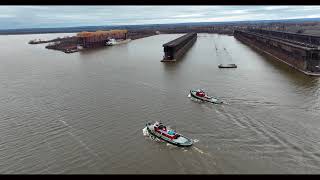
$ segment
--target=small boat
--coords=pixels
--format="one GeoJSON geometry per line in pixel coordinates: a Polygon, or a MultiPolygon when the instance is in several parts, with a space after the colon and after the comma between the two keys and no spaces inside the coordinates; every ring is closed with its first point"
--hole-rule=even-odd
{"type": "Polygon", "coordinates": [[[208,96],[203,90],[199,89],[197,90],[190,90],[190,94],[192,98],[193,97],[200,100],[210,102],[216,104],[221,104],[224,102],[215,97],[208,96]]]}
{"type": "Polygon", "coordinates": [[[107,46],[111,46],[123,44],[127,43],[131,41],[131,39],[117,39],[119,40],[113,39],[109,39],[106,43],[105,45],[107,46]]]}
{"type": "Polygon", "coordinates": [[[63,52],[67,53],[71,53],[78,52],[78,50],[76,49],[67,49],[63,52]]]}
{"type": "Polygon", "coordinates": [[[151,137],[157,138],[164,141],[177,146],[183,147],[187,147],[193,145],[193,141],[190,139],[182,135],[177,133],[173,130],[165,126],[161,123],[157,122],[153,123],[155,124],[149,123],[146,124],[146,128],[151,137]]]}
{"type": "Polygon", "coordinates": [[[116,41],[115,39],[109,39],[106,43],[107,46],[112,46],[118,43],[116,41]]]}
{"type": "Polygon", "coordinates": [[[218,67],[221,68],[237,68],[237,65],[235,64],[228,64],[222,65],[224,64],[219,64],[218,67]]]}

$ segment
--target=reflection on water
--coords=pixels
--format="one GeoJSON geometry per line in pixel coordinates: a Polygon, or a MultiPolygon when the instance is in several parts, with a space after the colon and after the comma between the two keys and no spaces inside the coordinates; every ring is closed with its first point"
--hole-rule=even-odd
{"type": "Polygon", "coordinates": [[[181,34],[159,35],[136,40],[117,46],[107,47],[70,54],[45,49],[43,45],[30,45],[26,43],[31,39],[38,38],[48,39],[55,38],[58,34],[44,34],[40,35],[26,35],[0,36],[1,49],[0,58],[0,109],[0,173],[230,173],[318,173],[320,165],[319,142],[320,129],[319,78],[307,76],[258,52],[229,36],[210,34],[200,34],[196,42],[179,62],[173,63],[162,63],[163,51],[163,44],[182,35],[181,34]],[[146,140],[140,132],[146,123],[159,120],[173,127],[178,131],[198,141],[191,149],[179,148],[146,140]],[[187,96],[191,88],[205,88],[208,93],[221,98],[229,104],[219,105],[191,101],[187,96]],[[219,63],[234,63],[238,65],[238,69],[218,69],[219,63]]]}

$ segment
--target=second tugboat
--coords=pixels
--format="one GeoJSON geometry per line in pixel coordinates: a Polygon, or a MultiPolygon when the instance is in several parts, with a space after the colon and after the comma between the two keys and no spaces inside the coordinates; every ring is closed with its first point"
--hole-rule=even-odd
{"type": "Polygon", "coordinates": [[[224,64],[219,64],[218,67],[221,68],[237,68],[237,65],[235,64],[230,64],[222,65],[224,64]]]}
{"type": "Polygon", "coordinates": [[[153,123],[155,124],[148,123],[146,124],[146,128],[149,134],[154,137],[162,140],[174,145],[182,147],[187,147],[192,145],[193,143],[194,142],[190,139],[182,135],[177,133],[171,129],[168,128],[161,123],[157,122],[153,123]]]}
{"type": "Polygon", "coordinates": [[[209,96],[201,89],[196,89],[198,90],[190,90],[190,93],[191,97],[204,101],[210,102],[216,104],[221,104],[224,102],[222,101],[217,98],[209,96]]]}

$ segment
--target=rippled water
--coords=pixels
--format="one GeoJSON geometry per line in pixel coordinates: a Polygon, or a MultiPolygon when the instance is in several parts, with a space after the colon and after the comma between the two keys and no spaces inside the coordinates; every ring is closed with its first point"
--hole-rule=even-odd
{"type": "Polygon", "coordinates": [[[264,56],[230,36],[207,34],[199,34],[196,42],[182,60],[176,63],[160,63],[163,53],[162,44],[180,36],[182,34],[159,35],[132,41],[127,44],[70,54],[45,49],[43,45],[27,45],[28,41],[35,38],[53,38],[63,35],[53,34],[41,35],[22,35],[0,36],[0,173],[171,173],[319,173],[320,167],[320,112],[320,85],[319,78],[307,76],[269,57],[264,56]],[[196,140],[192,148],[181,148],[152,141],[141,134],[145,123],[157,120],[168,124],[186,136],[196,140]],[[224,100],[227,104],[217,105],[192,101],[187,96],[190,88],[203,88],[211,94],[224,100]],[[238,65],[238,69],[220,69],[216,66],[221,63],[234,63],[238,65]]]}

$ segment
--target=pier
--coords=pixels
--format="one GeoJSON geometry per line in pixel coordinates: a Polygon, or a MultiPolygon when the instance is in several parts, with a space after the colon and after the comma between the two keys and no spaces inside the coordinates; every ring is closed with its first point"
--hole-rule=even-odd
{"type": "Polygon", "coordinates": [[[105,31],[87,32],[81,32],[77,34],[78,39],[79,37],[79,41],[78,43],[82,45],[85,48],[90,48],[94,47],[105,46],[106,42],[110,39],[127,39],[127,30],[108,30],[110,31],[105,31]]]}
{"type": "Polygon", "coordinates": [[[165,44],[163,44],[164,50],[164,56],[162,62],[174,62],[185,54],[189,48],[193,45],[197,38],[197,33],[189,33],[187,34],[182,36],[165,44]]]}
{"type": "Polygon", "coordinates": [[[320,76],[320,37],[314,36],[304,35],[300,34],[277,31],[273,31],[257,29],[253,29],[244,31],[236,30],[234,32],[234,37],[245,44],[250,46],[262,52],[274,57],[276,59],[306,74],[311,75],[320,76]]]}

